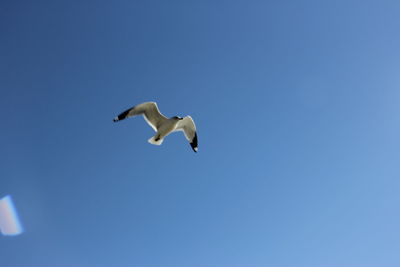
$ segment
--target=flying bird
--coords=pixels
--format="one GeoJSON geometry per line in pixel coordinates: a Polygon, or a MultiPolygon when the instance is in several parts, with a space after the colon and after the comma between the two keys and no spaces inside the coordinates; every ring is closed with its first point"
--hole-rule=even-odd
{"type": "Polygon", "coordinates": [[[120,121],[133,116],[142,115],[147,123],[156,131],[156,134],[147,141],[154,145],[161,145],[165,137],[171,133],[177,131],[183,131],[186,138],[189,142],[194,152],[197,152],[198,148],[198,142],[195,123],[191,117],[187,116],[183,118],[176,116],[168,118],[161,114],[156,103],[157,102],[146,102],[126,110],[113,119],[114,122],[120,121]]]}

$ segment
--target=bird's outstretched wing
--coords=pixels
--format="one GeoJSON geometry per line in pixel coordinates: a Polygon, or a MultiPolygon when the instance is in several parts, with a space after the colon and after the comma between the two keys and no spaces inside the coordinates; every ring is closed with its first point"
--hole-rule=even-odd
{"type": "Polygon", "coordinates": [[[189,141],[192,148],[196,153],[198,149],[198,141],[195,124],[193,120],[190,116],[186,116],[181,120],[178,123],[175,129],[175,131],[183,131],[186,138],[189,141]]]}
{"type": "Polygon", "coordinates": [[[124,119],[130,117],[138,115],[143,115],[144,118],[149,125],[156,131],[157,131],[158,127],[162,124],[167,120],[168,120],[165,116],[161,114],[155,102],[146,102],[144,103],[143,103],[126,110],[114,118],[114,122],[116,122],[124,119]]]}

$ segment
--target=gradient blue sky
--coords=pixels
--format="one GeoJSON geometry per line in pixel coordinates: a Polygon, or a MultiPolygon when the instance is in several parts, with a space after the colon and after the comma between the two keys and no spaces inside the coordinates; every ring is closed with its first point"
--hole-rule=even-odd
{"type": "Polygon", "coordinates": [[[0,6],[0,111],[2,115],[0,130],[0,197],[12,195],[26,233],[16,237],[0,236],[0,265],[10,267],[77,267],[180,266],[335,267],[400,266],[400,167],[400,74],[400,1],[126,1],[1,1],[0,6]],[[193,153],[181,133],[173,134],[159,148],[146,142],[154,134],[141,117],[114,124],[111,119],[124,109],[145,101],[157,101],[162,112],[167,116],[191,114],[198,126],[199,153],[193,153]]]}

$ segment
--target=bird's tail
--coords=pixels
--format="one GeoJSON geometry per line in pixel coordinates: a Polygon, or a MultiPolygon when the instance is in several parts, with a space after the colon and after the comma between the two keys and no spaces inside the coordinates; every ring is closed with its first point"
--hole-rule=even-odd
{"type": "Polygon", "coordinates": [[[148,140],[149,143],[155,145],[160,145],[162,144],[164,139],[158,138],[156,141],[156,136],[154,136],[149,139],[148,140]]]}

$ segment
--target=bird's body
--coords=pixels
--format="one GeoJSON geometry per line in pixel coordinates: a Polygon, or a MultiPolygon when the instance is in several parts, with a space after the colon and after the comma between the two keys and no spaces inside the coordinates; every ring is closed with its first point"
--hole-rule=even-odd
{"type": "Polygon", "coordinates": [[[183,131],[186,138],[189,141],[192,148],[196,153],[198,149],[196,128],[193,119],[189,116],[182,118],[176,116],[168,118],[161,114],[155,102],[145,102],[129,109],[123,112],[114,118],[114,122],[122,120],[126,118],[138,115],[142,115],[146,121],[157,133],[147,141],[152,144],[157,145],[161,145],[165,137],[171,133],[175,131],[183,131]]]}

